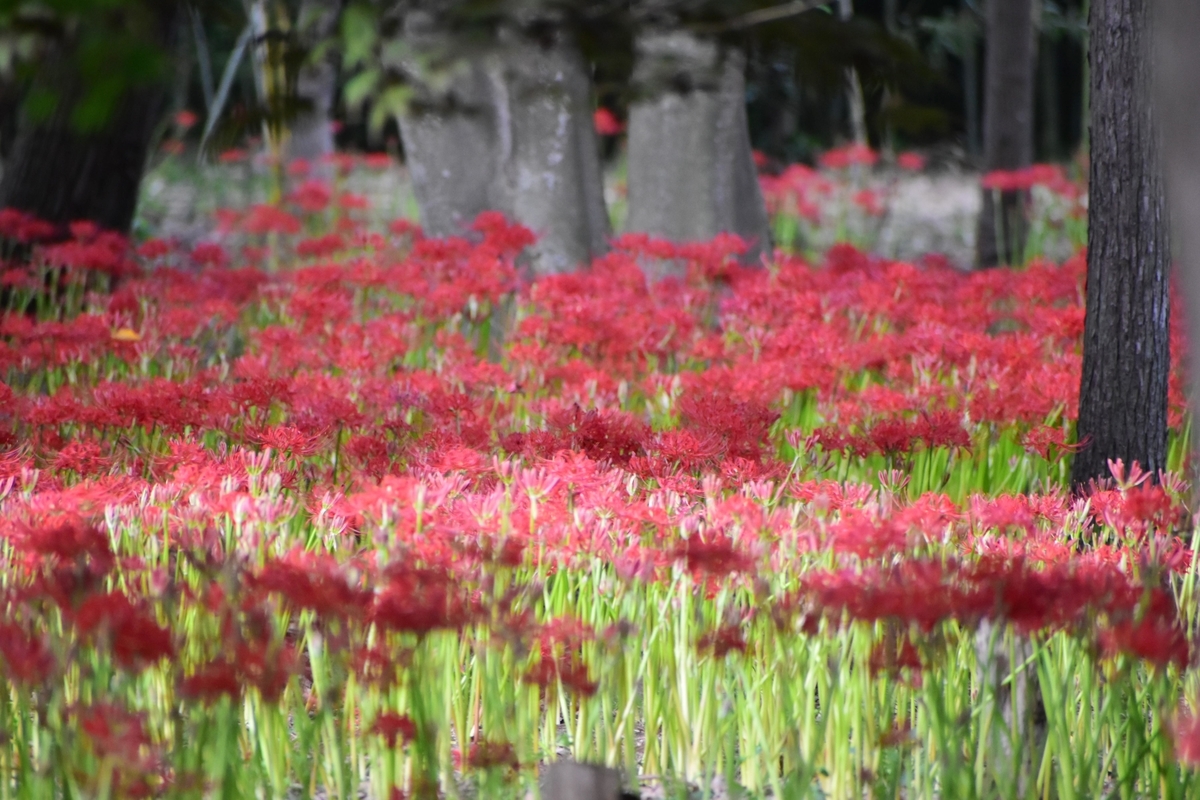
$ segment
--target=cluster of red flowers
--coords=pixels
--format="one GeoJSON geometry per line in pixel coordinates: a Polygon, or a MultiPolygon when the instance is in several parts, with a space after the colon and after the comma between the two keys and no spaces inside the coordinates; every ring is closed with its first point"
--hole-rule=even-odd
{"type": "MultiPolygon", "coordinates": [[[[1180,485],[1149,486],[1122,471],[1089,497],[906,495],[904,475],[886,472],[875,486],[830,480],[815,455],[860,463],[935,450],[965,452],[1009,433],[1036,457],[1062,457],[1079,381],[1083,260],[966,275],[942,266],[891,262],[839,245],[818,266],[781,256],[766,270],[739,264],[747,244],[731,236],[688,246],[626,235],[587,270],[530,281],[520,259],[533,234],[489,212],[458,237],[431,239],[406,222],[369,232],[351,213],[357,201],[306,181],[276,205],[223,215],[224,225],[250,243],[239,251],[220,238],[192,249],[153,239],[137,249],[84,225],[35,249],[40,263],[119,276],[115,292],[91,298],[87,314],[38,318],[23,308],[0,316],[0,448],[0,537],[10,541],[0,651],[5,677],[21,686],[43,686],[66,670],[64,641],[105,656],[118,671],[135,674],[188,654],[174,678],[179,696],[204,705],[253,694],[270,703],[315,668],[280,617],[306,620],[365,685],[390,685],[425,636],[488,625],[530,654],[520,676],[527,684],[589,697],[600,685],[590,654],[611,637],[571,619],[536,623],[517,587],[499,591],[497,573],[531,563],[550,571],[601,562],[617,581],[692,580],[711,596],[730,585],[754,590],[761,608],[700,633],[691,644],[717,659],[752,651],[755,613],[807,634],[850,618],[929,633],[948,621],[1004,620],[1022,631],[1065,631],[1088,639],[1100,657],[1133,656],[1159,665],[1188,665],[1192,651],[1163,579],[1190,569],[1192,555],[1175,536],[1187,520],[1180,485]],[[829,554],[833,568],[803,574],[798,592],[775,598],[762,588],[763,578],[803,566],[814,553],[829,554]],[[641,266],[658,258],[685,266],[681,275],[648,285],[641,266]],[[207,576],[202,587],[175,582],[181,562],[207,576]],[[175,623],[183,609],[203,617],[191,640],[175,623]],[[1062,532],[1105,529],[1085,548],[1062,532]],[[51,607],[63,618],[61,635],[41,625],[51,607]],[[146,553],[133,550],[130,531],[144,531],[146,553]]],[[[93,727],[98,748],[149,750],[135,718],[112,715],[121,730],[93,727]]],[[[888,673],[920,671],[921,655],[911,641],[878,647],[871,666],[888,673]]],[[[391,747],[422,735],[413,718],[382,709],[367,722],[391,747]]],[[[466,746],[465,764],[492,768],[518,765],[510,744],[481,739],[466,746]]],[[[30,220],[4,211],[0,235],[35,245],[51,233],[30,220]]],[[[825,166],[870,165],[866,153],[849,148],[825,166]]],[[[1172,385],[1174,423],[1184,404],[1177,377],[1172,385]]],[[[817,180],[797,169],[780,180],[817,180]]]]}

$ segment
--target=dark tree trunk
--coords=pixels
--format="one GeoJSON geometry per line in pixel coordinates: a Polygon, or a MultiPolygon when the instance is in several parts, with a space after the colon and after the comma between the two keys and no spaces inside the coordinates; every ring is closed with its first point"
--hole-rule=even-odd
{"type": "Polygon", "coordinates": [[[747,260],[757,263],[770,249],[770,228],[752,156],[745,106],[744,59],[740,52],[720,49],[717,44],[681,31],[643,35],[638,43],[635,79],[640,97],[631,107],[629,119],[628,168],[629,212],[625,228],[676,241],[706,240],[721,232],[734,232],[749,241],[752,248],[747,260]]]}
{"type": "MultiPolygon", "coordinates": [[[[330,178],[332,171],[326,160],[335,150],[332,117],[333,102],[337,89],[337,70],[334,62],[327,58],[315,62],[310,59],[298,71],[294,93],[299,107],[296,113],[289,121],[285,156],[290,162],[301,158],[309,163],[315,174],[330,178]]],[[[334,33],[340,15],[342,2],[335,0],[303,0],[299,13],[300,35],[307,48],[311,48],[334,33]]]]}
{"type": "Polygon", "coordinates": [[[1169,245],[1163,183],[1160,172],[1158,138],[1151,102],[1150,13],[1144,0],[1093,0],[1090,13],[1091,75],[1091,151],[1086,312],[1080,403],[1077,434],[1084,446],[1074,459],[1071,481],[1078,489],[1094,478],[1109,476],[1108,460],[1121,458],[1127,466],[1135,461],[1154,474],[1165,466],[1167,443],[1167,396],[1170,362],[1168,320],[1169,245]]]}
{"type": "Polygon", "coordinates": [[[68,79],[56,82],[60,95],[56,110],[46,119],[36,122],[23,115],[0,185],[0,207],[14,207],[50,222],[62,224],[80,220],[89,220],[106,229],[127,232],[132,224],[151,137],[165,98],[164,86],[127,90],[101,131],[79,133],[70,121],[75,94],[68,79]]]}
{"type": "MultiPolygon", "coordinates": [[[[1189,343],[1187,368],[1191,383],[1190,402],[1193,418],[1200,393],[1200,236],[1200,129],[1200,104],[1197,100],[1196,77],[1200,72],[1200,49],[1196,45],[1196,32],[1200,30],[1200,5],[1193,0],[1160,0],[1156,30],[1155,49],[1158,54],[1156,106],[1163,136],[1167,182],[1171,203],[1172,234],[1177,242],[1178,275],[1183,292],[1189,343]]],[[[1193,442],[1200,441],[1200,426],[1192,422],[1193,442]]],[[[1193,444],[1191,468],[1194,474],[1197,466],[1195,454],[1200,451],[1193,444]]],[[[1193,473],[1193,487],[1200,486],[1193,473]]]]}
{"type": "MultiPolygon", "coordinates": [[[[99,130],[80,131],[72,120],[75,104],[81,95],[80,76],[68,50],[48,55],[35,80],[35,88],[47,89],[58,101],[47,117],[35,120],[25,113],[19,117],[17,134],[0,183],[0,208],[13,207],[60,226],[75,221],[92,221],[102,228],[128,233],[136,210],[139,188],[154,130],[168,101],[169,81],[165,76],[125,88],[99,130]]],[[[144,34],[153,38],[156,45],[170,47],[179,9],[176,3],[164,2],[155,6],[144,34]]]]}
{"type": "MultiPolygon", "coordinates": [[[[987,51],[986,55],[983,142],[985,171],[1022,169],[1032,163],[1035,60],[1035,31],[1032,0],[999,0],[987,4],[987,51]]],[[[977,263],[984,267],[1014,262],[1024,249],[1025,227],[1025,198],[1023,192],[1004,192],[997,210],[993,190],[984,189],[982,208],[977,227],[977,263]]]]}

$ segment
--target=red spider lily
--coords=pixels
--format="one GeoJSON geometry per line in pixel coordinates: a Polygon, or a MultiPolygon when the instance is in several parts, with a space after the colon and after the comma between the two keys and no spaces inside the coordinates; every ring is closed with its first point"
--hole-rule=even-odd
{"type": "Polygon", "coordinates": [[[386,629],[398,632],[409,632],[421,635],[440,629],[456,630],[469,621],[470,613],[462,593],[446,573],[438,570],[396,566],[386,570],[387,581],[376,593],[369,615],[369,620],[386,629]]]}
{"type": "Polygon", "coordinates": [[[907,171],[920,172],[925,168],[926,162],[925,157],[918,153],[913,151],[908,151],[899,154],[896,159],[896,163],[899,168],[907,171]]]}
{"type": "Polygon", "coordinates": [[[175,650],[170,631],[159,623],[150,609],[140,604],[136,604],[126,595],[114,592],[86,597],[74,614],[75,626],[83,636],[107,645],[119,665],[131,669],[139,669],[162,659],[173,657],[175,650]]]}
{"type": "Polygon", "coordinates": [[[752,572],[755,567],[755,559],[737,547],[728,538],[716,537],[711,541],[704,541],[697,537],[692,537],[684,540],[676,547],[673,554],[675,559],[684,561],[688,570],[698,575],[717,577],[727,576],[732,574],[752,572]]]}
{"type": "Polygon", "coordinates": [[[199,118],[195,112],[187,109],[184,109],[177,112],[174,116],[173,120],[176,127],[186,131],[194,126],[198,122],[199,118]]]}
{"type": "Polygon", "coordinates": [[[260,235],[272,233],[281,234],[297,234],[301,229],[301,223],[295,217],[278,207],[264,204],[259,204],[251,207],[242,222],[242,228],[246,233],[260,235]]]}
{"type": "Polygon", "coordinates": [[[696,644],[698,651],[711,653],[718,660],[724,658],[731,652],[746,652],[747,645],[741,625],[724,625],[700,636],[696,644]]]}
{"type": "Polygon", "coordinates": [[[878,216],[884,213],[885,209],[880,193],[871,189],[864,189],[855,193],[852,198],[852,202],[868,215],[874,216],[878,216]]]}
{"type": "Polygon", "coordinates": [[[820,165],[824,168],[833,170],[844,169],[854,166],[873,166],[878,160],[878,154],[868,146],[857,144],[850,144],[827,151],[820,156],[818,160],[820,165]]]}
{"type": "Polygon", "coordinates": [[[66,522],[56,526],[24,529],[16,541],[18,548],[62,564],[91,563],[104,572],[112,567],[114,559],[108,535],[97,527],[74,522],[66,522]]]}
{"type": "Polygon", "coordinates": [[[567,654],[556,656],[543,645],[540,659],[531,666],[522,678],[523,682],[545,688],[561,685],[564,691],[583,697],[593,696],[598,690],[600,684],[591,678],[587,667],[580,658],[567,654]]]}
{"type": "Polygon", "coordinates": [[[115,767],[111,787],[105,787],[104,793],[124,797],[149,797],[154,795],[154,786],[162,780],[156,773],[158,765],[153,753],[153,743],[148,732],[144,715],[110,703],[98,703],[74,711],[79,727],[86,735],[91,746],[101,759],[110,760],[115,767]]]}
{"type": "Polygon", "coordinates": [[[282,559],[269,561],[256,573],[248,576],[247,585],[253,590],[281,594],[293,608],[310,610],[323,617],[353,620],[364,617],[371,602],[371,592],[353,586],[346,574],[344,567],[331,556],[293,551],[282,559]]]}
{"type": "Polygon", "coordinates": [[[252,686],[258,690],[266,702],[271,703],[277,702],[297,669],[299,659],[296,651],[292,646],[285,644],[277,645],[260,639],[256,641],[242,642],[235,647],[234,660],[237,665],[239,678],[244,685],[252,686]]]}
{"type": "Polygon", "coordinates": [[[620,134],[625,130],[624,126],[612,111],[604,107],[600,107],[594,112],[593,119],[594,126],[597,133],[602,136],[616,136],[620,134]]]}
{"type": "Polygon", "coordinates": [[[136,252],[141,257],[148,260],[157,260],[171,253],[174,248],[170,243],[158,238],[152,238],[147,240],[137,248],[136,252]]]}
{"type": "Polygon", "coordinates": [[[398,714],[394,712],[382,712],[376,716],[371,728],[372,732],[382,737],[389,748],[395,748],[398,742],[403,746],[415,741],[417,734],[417,725],[409,716],[398,714]]]}
{"type": "Polygon", "coordinates": [[[314,214],[325,211],[330,205],[333,199],[333,191],[326,183],[316,180],[310,180],[303,183],[291,192],[287,197],[287,201],[305,213],[314,214]]]}
{"type": "Polygon", "coordinates": [[[15,624],[0,623],[0,662],[3,666],[3,673],[10,679],[21,686],[31,686],[39,684],[52,675],[55,664],[54,659],[42,638],[35,637],[15,624]]]}
{"type": "Polygon", "coordinates": [[[38,219],[32,215],[14,208],[0,209],[0,238],[7,239],[26,244],[48,240],[55,236],[56,231],[53,225],[38,219]]]}
{"type": "MultiPolygon", "coordinates": [[[[278,424],[250,434],[248,438],[280,453],[287,453],[296,458],[304,458],[312,455],[321,449],[321,443],[327,434],[326,430],[314,435],[310,435],[294,427],[278,424]]],[[[270,406],[282,387],[271,387],[258,384],[244,387],[253,391],[264,392],[255,397],[245,395],[248,406],[265,408],[270,406]]]]}
{"type": "Polygon", "coordinates": [[[1200,715],[1185,711],[1176,716],[1169,728],[1175,756],[1178,761],[1185,766],[1194,769],[1200,767],[1200,715]]]}
{"type": "Polygon", "coordinates": [[[465,764],[466,768],[485,770],[503,767],[515,771],[521,767],[511,743],[485,740],[472,743],[468,749],[465,764]]]}
{"type": "Polygon", "coordinates": [[[226,696],[236,699],[242,694],[242,678],[236,666],[229,661],[213,661],[199,668],[191,675],[181,680],[179,687],[180,696],[187,699],[210,703],[226,696]]]}

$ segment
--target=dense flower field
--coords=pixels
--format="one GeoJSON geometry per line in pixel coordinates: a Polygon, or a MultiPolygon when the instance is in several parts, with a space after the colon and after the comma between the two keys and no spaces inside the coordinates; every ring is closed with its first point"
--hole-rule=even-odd
{"type": "Polygon", "coordinates": [[[1084,259],[964,275],[938,262],[890,263],[838,244],[815,265],[782,253],[764,269],[740,267],[734,237],[684,247],[627,235],[583,273],[526,280],[519,255],[533,235],[488,213],[462,239],[426,240],[412,224],[371,225],[359,199],[303,182],[280,204],[221,214],[227,237],[188,250],[154,239],[137,246],[79,224],[65,243],[40,243],[53,231],[12,211],[0,212],[0,233],[35,266],[4,272],[0,330],[0,797],[337,797],[524,796],[541,762],[563,755],[620,766],[642,791],[786,797],[1193,797],[1200,783],[1188,766],[1200,760],[1195,547],[1183,473],[1184,409],[1179,381],[1172,385],[1172,471],[1155,484],[1134,465],[1113,464],[1113,478],[1080,498],[1065,493],[1080,361],[1084,259]],[[1045,709],[1038,736],[1018,731],[1004,700],[1035,675],[1045,709]],[[640,265],[661,258],[679,266],[679,276],[647,287],[640,265]],[[1016,675],[989,669],[990,651],[1012,654],[1016,675]]]}

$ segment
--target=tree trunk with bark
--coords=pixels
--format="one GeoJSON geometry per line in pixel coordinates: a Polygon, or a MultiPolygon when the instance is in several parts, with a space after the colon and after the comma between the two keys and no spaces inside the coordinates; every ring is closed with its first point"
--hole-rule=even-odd
{"type": "MultiPolygon", "coordinates": [[[[1187,371],[1191,382],[1189,403],[1194,418],[1197,400],[1200,396],[1200,250],[1200,140],[1200,95],[1197,91],[1196,77],[1200,72],[1200,48],[1196,47],[1195,33],[1200,30],[1200,5],[1191,0],[1161,0],[1158,7],[1155,43],[1157,90],[1157,116],[1163,135],[1165,174],[1171,207],[1172,233],[1177,243],[1177,270],[1186,310],[1186,328],[1189,338],[1187,371]]],[[[1200,426],[1193,422],[1192,473],[1193,486],[1200,486],[1195,479],[1200,426]]]]}
{"type": "Polygon", "coordinates": [[[44,68],[42,78],[51,84],[59,102],[47,118],[36,121],[23,114],[18,123],[18,131],[0,183],[0,206],[20,209],[48,222],[63,224],[87,219],[106,229],[127,232],[131,227],[152,134],[166,99],[166,87],[161,85],[133,88],[125,92],[100,131],[79,132],[70,120],[78,91],[77,78],[71,74],[75,66],[61,62],[44,68]]]}
{"type": "Polygon", "coordinates": [[[736,50],[722,50],[716,43],[682,31],[647,33],[638,40],[634,81],[639,97],[631,106],[628,127],[628,183],[629,205],[626,229],[678,241],[706,240],[722,232],[734,232],[752,244],[746,259],[754,264],[770,251],[770,227],[752,156],[745,105],[744,56],[736,50]]]}
{"type": "Polygon", "coordinates": [[[443,64],[422,77],[418,97],[398,121],[424,229],[432,235],[459,234],[481,210],[497,209],[534,231],[539,239],[529,252],[529,266],[536,275],[572,271],[604,252],[611,229],[604,201],[599,145],[592,123],[593,103],[589,71],[577,47],[563,30],[551,31],[543,41],[533,41],[515,32],[504,32],[489,49],[466,53],[426,15],[411,15],[405,26],[411,48],[443,64]]]}
{"type": "Polygon", "coordinates": [[[497,170],[499,203],[520,223],[532,229],[538,238],[532,249],[531,265],[536,274],[571,272],[605,251],[611,228],[604,200],[599,145],[593,126],[593,98],[587,65],[575,44],[563,30],[551,33],[551,41],[535,42],[515,34],[503,39],[490,71],[498,135],[497,170]]]}
{"type": "MultiPolygon", "coordinates": [[[[168,100],[169,84],[168,76],[148,77],[144,83],[127,86],[114,103],[105,122],[96,130],[80,130],[73,119],[76,103],[83,95],[83,83],[67,43],[46,56],[32,88],[46,91],[57,100],[51,113],[37,120],[22,112],[0,186],[0,208],[13,207],[60,226],[75,221],[90,221],[105,229],[128,233],[136,210],[140,185],[153,135],[168,100]]],[[[161,46],[171,47],[180,8],[175,2],[157,4],[138,32],[161,46]]]]}
{"type": "Polygon", "coordinates": [[[1168,319],[1169,245],[1163,183],[1159,163],[1159,138],[1151,97],[1150,13],[1144,0],[1093,0],[1090,13],[1091,75],[1091,150],[1086,311],[1081,390],[1077,434],[1084,446],[1075,457],[1070,481],[1075,488],[1109,475],[1109,459],[1122,459],[1127,466],[1135,461],[1155,475],[1165,467],[1167,444],[1167,398],[1170,363],[1168,319]]]}
{"type": "MultiPolygon", "coordinates": [[[[326,58],[315,61],[307,59],[296,75],[294,93],[297,104],[296,112],[288,122],[288,136],[285,148],[285,157],[290,161],[301,159],[308,162],[318,176],[331,176],[330,166],[326,163],[335,150],[332,110],[337,87],[337,68],[332,60],[326,58]]],[[[342,4],[336,0],[305,0],[301,5],[298,18],[299,36],[308,49],[334,34],[340,14],[342,4]]]]}
{"type": "MultiPolygon", "coordinates": [[[[987,51],[986,55],[983,142],[985,171],[1022,169],[1032,164],[1035,66],[1035,35],[1033,0],[1004,0],[987,3],[987,51]]],[[[977,227],[977,263],[983,267],[1015,263],[1024,250],[1026,191],[1003,192],[998,203],[993,190],[983,188],[983,203],[977,227]]]]}
{"type": "Polygon", "coordinates": [[[431,15],[415,12],[406,17],[404,35],[409,48],[417,57],[401,65],[412,79],[416,93],[407,110],[397,120],[423,228],[431,236],[461,235],[479,212],[498,207],[494,189],[496,171],[497,123],[484,57],[475,53],[451,59],[441,72],[424,64],[442,62],[454,43],[449,35],[440,29],[431,15]]]}

